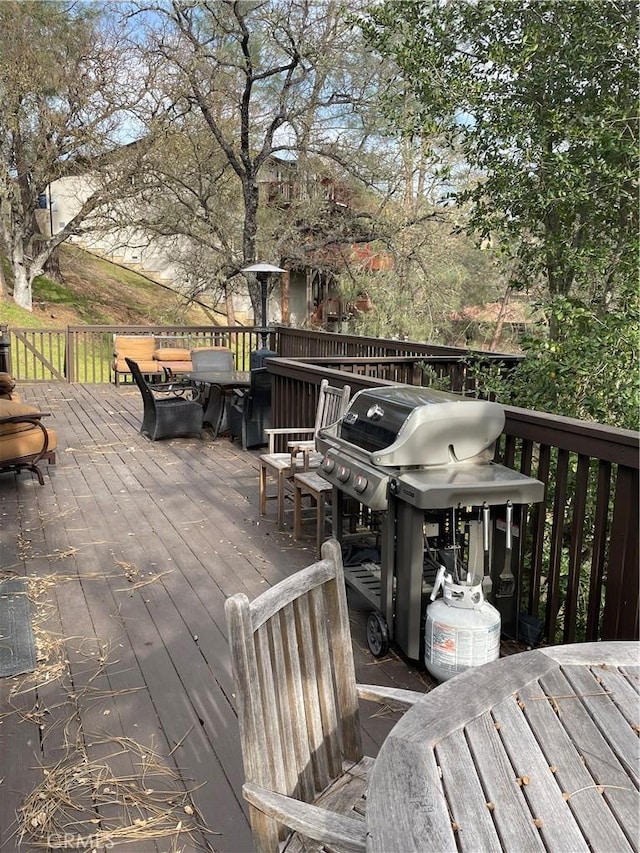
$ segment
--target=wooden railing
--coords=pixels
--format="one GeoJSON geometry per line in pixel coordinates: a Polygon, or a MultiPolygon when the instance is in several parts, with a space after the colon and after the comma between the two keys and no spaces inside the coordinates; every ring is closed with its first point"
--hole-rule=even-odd
{"type": "Polygon", "coordinates": [[[277,330],[279,355],[286,358],[301,358],[308,357],[317,358],[345,356],[352,358],[362,358],[392,356],[444,356],[457,357],[482,356],[495,361],[517,362],[523,360],[521,355],[493,353],[443,345],[332,333],[279,326],[277,330]]]}
{"type": "MultiPolygon", "coordinates": [[[[260,347],[263,338],[260,329],[253,327],[186,326],[119,326],[115,325],[77,326],[55,329],[10,328],[0,324],[1,340],[9,343],[7,370],[19,381],[57,381],[99,383],[114,381],[113,364],[114,338],[115,334],[164,336],[173,338],[179,346],[228,345],[234,352],[238,369],[249,369],[250,353],[260,347]]],[[[480,352],[451,347],[404,341],[394,341],[297,329],[280,326],[269,331],[266,345],[284,357],[321,359],[324,366],[343,365],[342,369],[363,375],[379,376],[391,381],[427,384],[472,394],[475,388],[474,364],[481,360],[486,364],[499,364],[506,373],[523,358],[518,355],[480,352]]]]}
{"type": "MultiPolygon", "coordinates": [[[[296,361],[303,364],[308,362],[318,366],[335,369],[360,376],[368,376],[391,382],[436,387],[441,390],[452,391],[468,395],[476,395],[479,391],[477,366],[479,362],[477,356],[457,353],[448,355],[394,356],[297,358],[296,361]]],[[[509,373],[521,359],[520,357],[501,356],[493,358],[482,358],[482,363],[495,365],[504,380],[508,378],[509,373]]]]}
{"type": "MultiPolygon", "coordinates": [[[[250,353],[260,346],[261,336],[258,329],[251,327],[187,326],[119,326],[113,325],[91,326],[71,326],[61,329],[10,328],[0,324],[0,340],[9,342],[7,369],[17,381],[59,381],[89,383],[113,382],[114,335],[153,335],[173,338],[178,346],[190,348],[208,345],[223,345],[232,348],[238,370],[249,370],[250,353]]],[[[275,332],[269,332],[267,343],[271,348],[275,347],[275,332]]]]}
{"type": "MultiPolygon", "coordinates": [[[[542,481],[546,487],[544,503],[532,507],[524,514],[520,538],[519,603],[523,611],[542,620],[546,640],[551,643],[604,639],[634,639],[638,637],[638,486],[639,455],[638,433],[512,407],[505,407],[506,426],[497,450],[496,460],[542,481]]],[[[274,378],[274,426],[309,426],[313,421],[319,384],[323,378],[340,387],[348,383],[354,393],[361,389],[388,384],[389,360],[380,358],[381,376],[375,377],[375,359],[368,359],[367,376],[353,369],[352,359],[334,360],[329,368],[324,361],[279,359],[266,363],[274,378]]],[[[417,375],[404,365],[402,376],[408,379],[417,375]]]]}

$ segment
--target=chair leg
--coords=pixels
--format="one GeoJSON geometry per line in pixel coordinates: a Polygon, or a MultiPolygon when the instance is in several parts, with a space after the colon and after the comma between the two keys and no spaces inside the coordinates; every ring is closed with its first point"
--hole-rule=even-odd
{"type": "Polygon", "coordinates": [[[286,486],[286,471],[284,470],[278,472],[277,495],[277,523],[278,529],[282,530],[284,526],[284,517],[285,511],[284,507],[286,486]]]}
{"type": "Polygon", "coordinates": [[[267,491],[267,474],[266,465],[261,462],[259,469],[259,514],[262,516],[266,515],[267,491]]]}
{"type": "Polygon", "coordinates": [[[321,555],[321,545],[324,537],[325,525],[326,492],[322,491],[315,496],[316,504],[317,521],[316,530],[316,555],[319,559],[321,555]]]}
{"type": "Polygon", "coordinates": [[[299,540],[302,535],[302,514],[303,510],[302,497],[302,486],[294,479],[293,483],[294,489],[294,531],[293,536],[294,540],[299,540]]]}

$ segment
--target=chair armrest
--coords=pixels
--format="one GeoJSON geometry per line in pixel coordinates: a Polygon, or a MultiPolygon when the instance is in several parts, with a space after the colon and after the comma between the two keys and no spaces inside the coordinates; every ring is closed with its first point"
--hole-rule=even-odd
{"type": "Polygon", "coordinates": [[[424,697],[425,693],[397,688],[386,687],[377,685],[357,684],[357,691],[360,699],[376,702],[381,704],[387,702],[394,702],[403,706],[410,707],[424,697]]]}
{"type": "Polygon", "coordinates": [[[366,825],[364,821],[349,817],[284,795],[269,791],[251,783],[244,783],[243,793],[246,800],[261,812],[306,837],[317,841],[337,845],[339,849],[356,853],[364,853],[366,846],[366,825]]]}
{"type": "Polygon", "coordinates": [[[315,439],[306,440],[303,439],[299,440],[292,440],[287,442],[287,447],[294,452],[296,451],[311,450],[315,450],[315,439]]]}
{"type": "Polygon", "coordinates": [[[291,427],[287,428],[270,428],[264,431],[268,434],[279,435],[289,435],[287,434],[295,435],[300,434],[313,435],[315,431],[313,427],[298,427],[296,428],[291,427]]]}
{"type": "Polygon", "coordinates": [[[264,431],[268,438],[269,444],[269,453],[275,452],[275,444],[277,436],[303,436],[305,435],[312,436],[316,433],[314,427],[303,427],[293,428],[289,428],[269,428],[264,431]]]}
{"type": "Polygon", "coordinates": [[[164,382],[151,384],[148,386],[152,392],[157,393],[173,394],[177,396],[184,396],[187,392],[193,395],[193,400],[200,395],[197,387],[189,381],[177,380],[171,380],[164,382]]]}
{"type": "Polygon", "coordinates": [[[0,417],[0,424],[14,423],[30,421],[37,423],[39,419],[50,415],[50,413],[44,412],[32,412],[28,413],[24,413],[15,415],[0,417]]]}
{"type": "MultiPolygon", "coordinates": [[[[34,464],[40,460],[47,453],[49,445],[49,434],[46,428],[40,419],[50,413],[38,412],[33,413],[26,413],[10,416],[0,417],[0,425],[15,423],[30,423],[35,427],[39,428],[42,434],[43,446],[34,456],[33,461],[34,464]]],[[[0,468],[2,463],[0,461],[0,468]]]]}

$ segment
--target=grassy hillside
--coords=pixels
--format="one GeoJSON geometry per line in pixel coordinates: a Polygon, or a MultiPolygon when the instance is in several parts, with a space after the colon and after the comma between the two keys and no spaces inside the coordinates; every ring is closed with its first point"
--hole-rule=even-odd
{"type": "MultiPolygon", "coordinates": [[[[223,321],[223,317],[198,305],[187,306],[183,298],[175,292],[136,273],[97,257],[75,246],[63,245],[60,252],[60,267],[63,283],[54,282],[43,275],[34,281],[33,312],[23,311],[12,301],[0,303],[0,322],[14,326],[58,328],[76,324],[170,324],[209,325],[223,321]]],[[[10,283],[9,266],[4,261],[3,270],[10,283]]]]}

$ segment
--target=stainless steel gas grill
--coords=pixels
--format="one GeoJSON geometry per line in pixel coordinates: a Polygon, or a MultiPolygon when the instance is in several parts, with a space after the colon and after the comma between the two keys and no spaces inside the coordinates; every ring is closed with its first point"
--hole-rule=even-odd
{"type": "Polygon", "coordinates": [[[517,608],[519,584],[517,573],[521,506],[543,500],[543,483],[493,462],[496,441],[504,428],[504,411],[500,405],[425,388],[404,385],[367,389],[356,394],[341,421],[319,431],[315,444],[324,455],[318,472],[334,486],[334,530],[338,540],[345,541],[343,523],[348,498],[372,510],[379,528],[380,563],[344,569],[348,584],[362,595],[373,609],[368,621],[368,642],[373,655],[383,656],[393,640],[408,657],[419,660],[426,594],[430,592],[437,570],[443,566],[456,580],[482,575],[485,594],[501,613],[503,634],[517,636],[517,608]]]}

